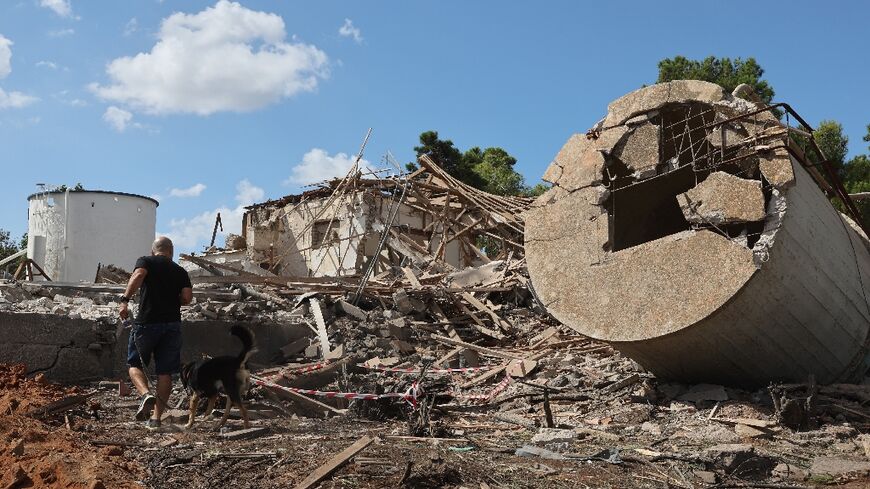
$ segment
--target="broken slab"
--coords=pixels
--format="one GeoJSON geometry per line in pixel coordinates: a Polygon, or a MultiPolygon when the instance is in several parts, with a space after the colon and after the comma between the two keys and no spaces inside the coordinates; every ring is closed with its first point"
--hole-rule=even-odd
{"type": "Polygon", "coordinates": [[[604,127],[608,127],[620,125],[635,116],[658,109],[668,104],[676,104],[697,101],[712,103],[723,100],[728,94],[723,88],[716,84],[697,80],[680,80],[654,85],[632,92],[612,102],[608,107],[608,113],[603,123],[604,127]]]}
{"type": "Polygon", "coordinates": [[[636,172],[640,178],[656,175],[656,168],[659,163],[659,152],[660,132],[658,126],[648,122],[645,122],[635,127],[631,128],[615,147],[613,152],[614,156],[636,172]]]}
{"type": "Polygon", "coordinates": [[[765,218],[765,201],[760,181],[745,179],[724,172],[718,171],[711,174],[702,182],[693,188],[677,197],[682,212],[686,220],[691,223],[702,224],[724,224],[759,221],[765,218]]]}

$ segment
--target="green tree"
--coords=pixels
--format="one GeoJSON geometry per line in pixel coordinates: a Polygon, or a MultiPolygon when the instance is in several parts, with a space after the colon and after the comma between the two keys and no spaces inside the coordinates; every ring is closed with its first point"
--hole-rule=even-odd
{"type": "MultiPolygon", "coordinates": [[[[838,175],[841,179],[845,180],[846,176],[846,159],[848,151],[848,138],[843,132],[843,128],[841,124],[833,120],[822,120],[813,132],[813,138],[827,159],[833,166],[838,175]]],[[[810,146],[808,139],[796,133],[792,133],[791,137],[803,150],[812,165],[817,165],[821,163],[816,153],[810,146]]],[[[825,173],[822,168],[821,173],[825,173]]]]}
{"type": "Polygon", "coordinates": [[[731,93],[739,84],[746,83],[752,87],[763,103],[770,104],[775,94],[773,89],[768,82],[762,79],[764,71],[754,58],[750,57],[744,60],[738,57],[733,59],[725,57],[721,58],[710,56],[701,61],[688,59],[682,56],[660,60],[658,64],[659,69],[657,83],[679,80],[702,80],[718,84],[731,93]]]}
{"type": "Polygon", "coordinates": [[[468,150],[462,157],[478,176],[482,184],[481,189],[487,192],[499,195],[520,195],[524,189],[524,177],[513,169],[517,160],[501,148],[492,147],[481,150],[478,146],[468,150]]]}
{"type": "MultiPolygon", "coordinates": [[[[11,237],[10,232],[2,229],[0,229],[0,261],[12,255],[20,250],[26,248],[26,239],[24,236],[21,241],[22,246],[19,246],[11,237]]],[[[5,269],[10,269],[13,267],[17,267],[19,261],[17,260],[3,267],[5,269]]]]}
{"type": "MultiPolygon", "coordinates": [[[[444,140],[440,139],[437,131],[425,131],[419,135],[420,146],[413,147],[417,156],[428,155],[434,159],[447,173],[461,181],[476,188],[482,188],[484,183],[463,156],[462,152],[456,148],[451,140],[444,140]]],[[[407,164],[409,170],[417,169],[415,164],[407,164]]]]}

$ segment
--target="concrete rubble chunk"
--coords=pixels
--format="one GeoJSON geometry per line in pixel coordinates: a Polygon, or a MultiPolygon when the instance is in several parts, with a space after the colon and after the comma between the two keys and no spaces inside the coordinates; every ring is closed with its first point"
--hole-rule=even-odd
{"type": "Polygon", "coordinates": [[[792,169],[792,160],[784,148],[779,148],[769,154],[761,157],[759,163],[759,169],[766,180],[773,186],[779,189],[786,189],[794,184],[794,173],[792,169]]]}
{"type": "Polygon", "coordinates": [[[709,174],[708,178],[688,191],[679,195],[678,200],[682,212],[687,221],[698,224],[727,224],[739,222],[751,222],[763,220],[765,216],[765,201],[760,181],[745,179],[720,171],[709,174]]]}
{"type": "Polygon", "coordinates": [[[713,83],[695,80],[680,80],[671,82],[656,84],[630,93],[612,102],[608,107],[608,113],[603,126],[608,127],[622,124],[629,119],[643,113],[655,110],[668,104],[684,103],[695,100],[710,103],[717,102],[725,98],[727,94],[722,87],[713,83]]]}
{"type": "Polygon", "coordinates": [[[659,162],[659,144],[660,136],[659,126],[646,122],[631,129],[619,142],[614,149],[613,154],[626,165],[637,172],[639,178],[655,175],[657,166],[659,162]]]}
{"type": "Polygon", "coordinates": [[[544,444],[553,443],[560,443],[571,442],[577,437],[577,433],[570,429],[546,428],[540,428],[536,434],[531,439],[532,443],[544,444]]]}

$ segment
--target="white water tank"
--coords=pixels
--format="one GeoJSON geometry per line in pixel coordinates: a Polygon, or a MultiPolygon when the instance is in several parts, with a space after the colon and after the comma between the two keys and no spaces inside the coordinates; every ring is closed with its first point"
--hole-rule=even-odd
{"type": "Polygon", "coordinates": [[[57,190],[36,193],[28,196],[28,243],[27,256],[41,266],[51,280],[61,282],[91,282],[95,279],[98,264],[113,264],[131,272],[137,257],[150,254],[150,246],[155,238],[157,201],[149,197],[126,193],[95,190],[57,190]]]}

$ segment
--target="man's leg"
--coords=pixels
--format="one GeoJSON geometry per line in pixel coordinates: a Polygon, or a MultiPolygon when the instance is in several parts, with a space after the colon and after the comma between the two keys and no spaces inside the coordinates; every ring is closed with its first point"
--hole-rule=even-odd
{"type": "Polygon", "coordinates": [[[134,386],[139,394],[142,395],[149,393],[149,387],[148,389],[147,379],[142,369],[138,367],[131,366],[128,370],[130,378],[134,386]]]}
{"type": "Polygon", "coordinates": [[[152,415],[152,419],[160,420],[164,410],[168,405],[172,384],[172,376],[170,375],[160,374],[162,375],[158,375],[157,390],[157,394],[158,400],[156,404],[152,415]]]}
{"type": "Polygon", "coordinates": [[[128,372],[131,380],[141,397],[141,401],[135,415],[136,419],[141,421],[146,419],[151,415],[156,399],[150,392],[147,378],[143,370],[142,362],[150,358],[153,347],[153,342],[146,330],[143,331],[140,326],[134,326],[130,333],[128,344],[127,362],[129,367],[128,372]]]}
{"type": "Polygon", "coordinates": [[[156,371],[158,376],[157,391],[158,401],[151,419],[160,420],[163,412],[167,409],[172,386],[172,374],[180,372],[181,365],[180,361],[181,345],[181,338],[180,323],[168,323],[161,325],[161,337],[154,350],[156,371]]]}

